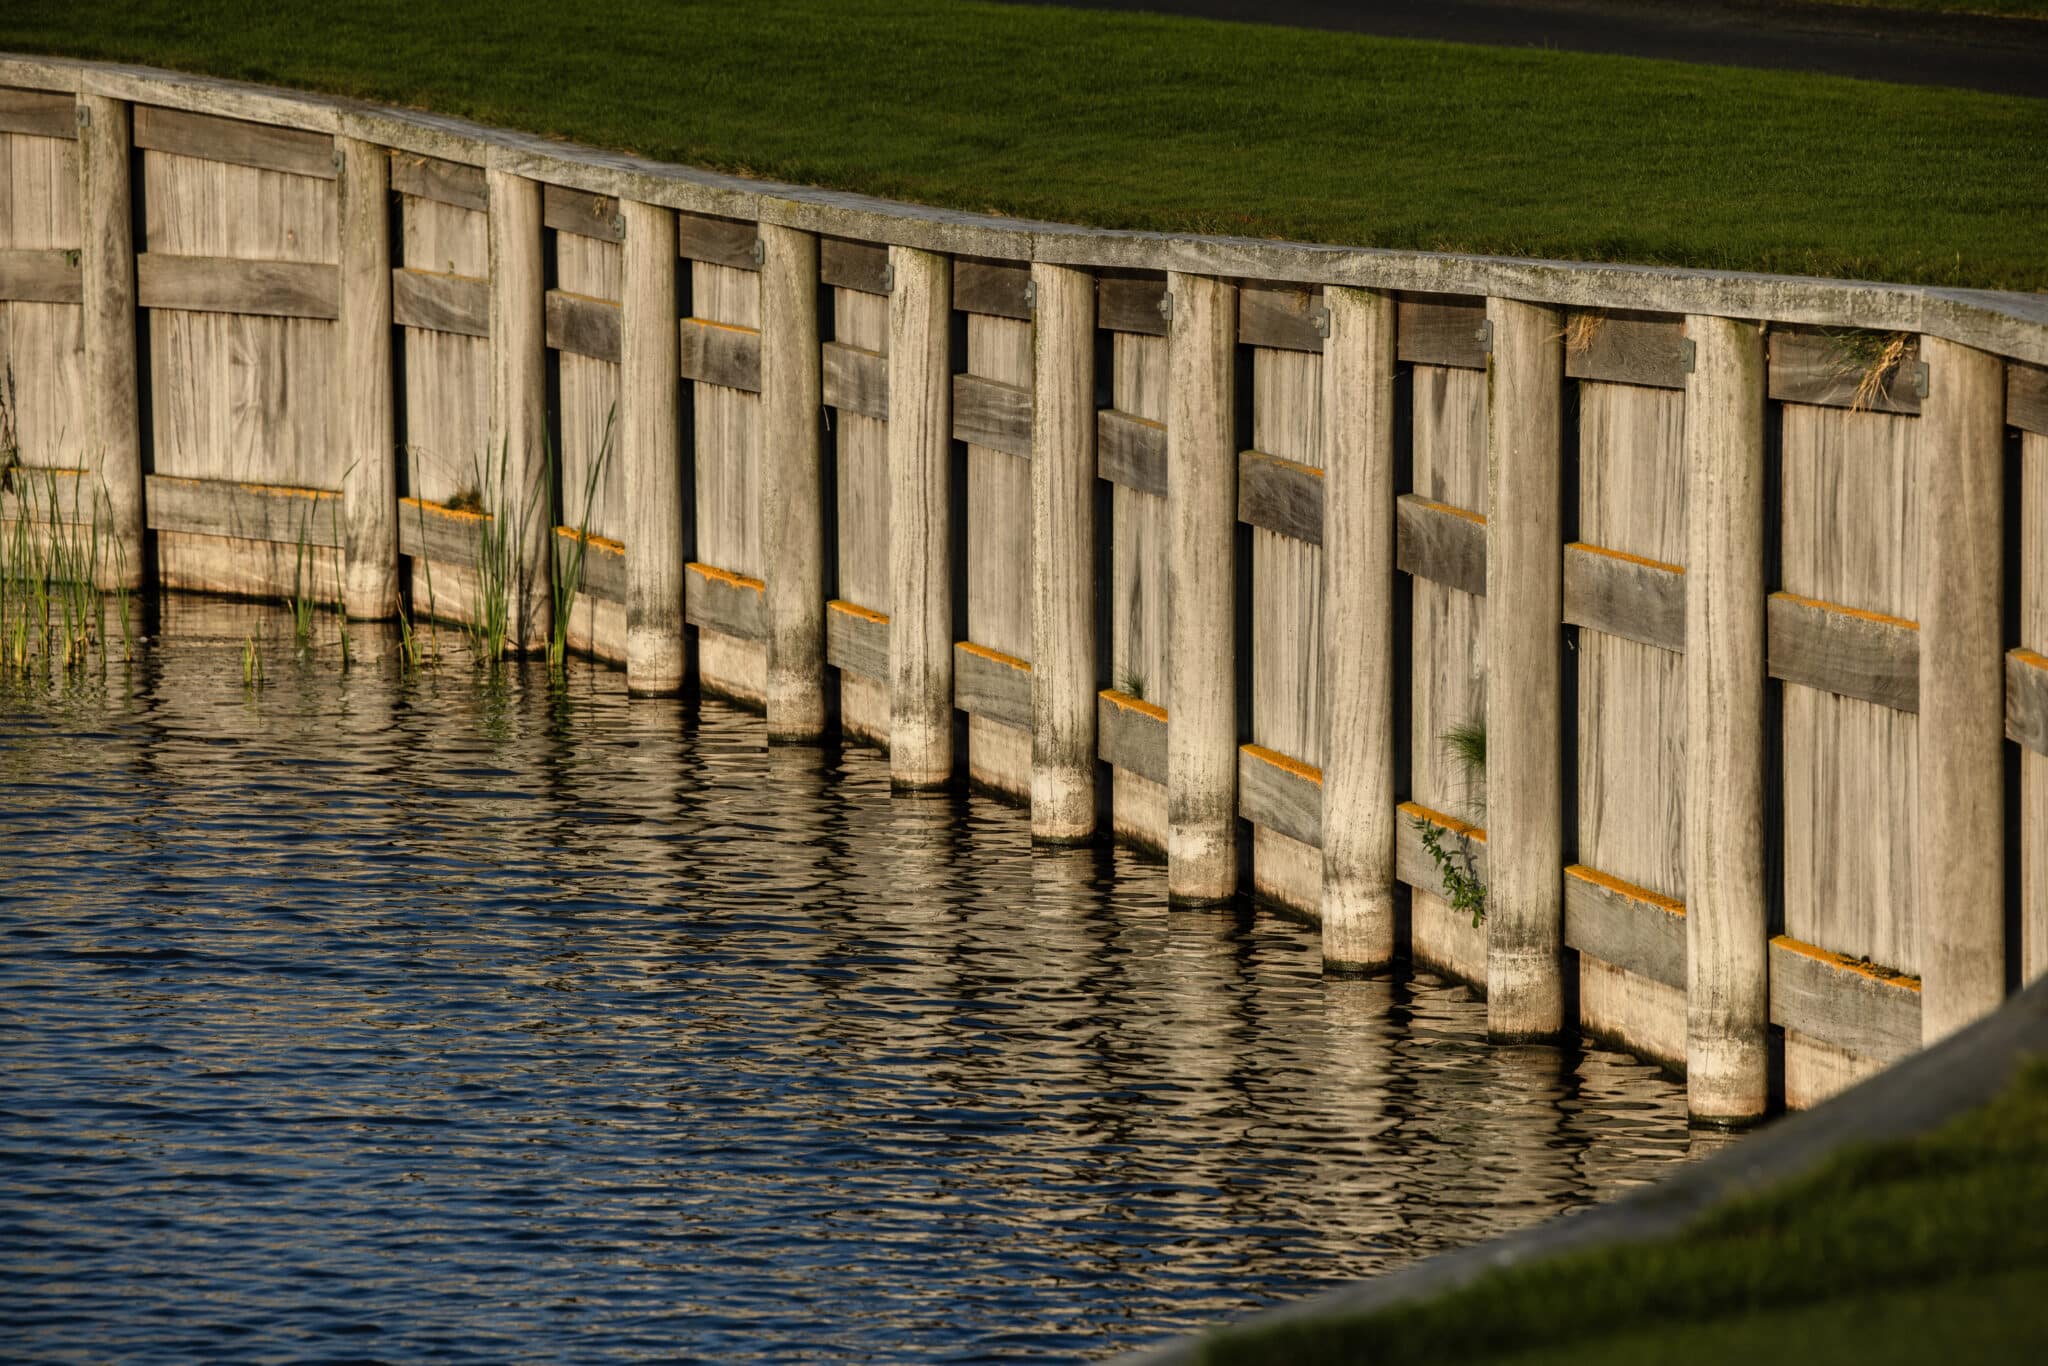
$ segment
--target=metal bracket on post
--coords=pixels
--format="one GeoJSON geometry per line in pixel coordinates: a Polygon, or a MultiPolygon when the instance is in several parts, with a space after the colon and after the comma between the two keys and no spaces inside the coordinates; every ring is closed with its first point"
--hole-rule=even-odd
{"type": "Polygon", "coordinates": [[[1163,293],[1157,307],[1162,319],[1170,323],[1173,317],[1173,295],[1168,291],[1163,293]]]}
{"type": "Polygon", "coordinates": [[[1037,296],[1036,279],[1027,279],[1024,291],[1024,300],[1027,312],[1035,314],[1036,310],[1037,296]]]}
{"type": "Polygon", "coordinates": [[[895,286],[895,274],[893,262],[885,264],[882,276],[883,289],[885,293],[893,294],[895,286]]]}
{"type": "Polygon", "coordinates": [[[75,120],[78,126],[82,128],[90,126],[90,108],[86,104],[80,103],[75,105],[75,120]]]}
{"type": "Polygon", "coordinates": [[[757,236],[752,245],[751,256],[757,268],[765,267],[766,254],[765,239],[757,236]]]}
{"type": "Polygon", "coordinates": [[[1331,325],[1330,310],[1325,306],[1317,306],[1311,310],[1310,320],[1317,335],[1327,341],[1331,333],[1331,325]]]}
{"type": "Polygon", "coordinates": [[[338,146],[332,153],[332,167],[338,177],[346,174],[346,159],[343,151],[338,146]]]}
{"type": "Polygon", "coordinates": [[[1930,371],[1926,361],[1915,361],[1905,368],[1915,396],[1924,401],[1930,396],[1930,371]]]}
{"type": "Polygon", "coordinates": [[[1695,372],[1697,356],[1697,349],[1696,342],[1690,338],[1680,338],[1680,359],[1683,373],[1690,374],[1695,372]]]}
{"type": "Polygon", "coordinates": [[[1493,351],[1493,325],[1491,319],[1482,319],[1475,331],[1475,339],[1485,354],[1491,355],[1493,351]]]}

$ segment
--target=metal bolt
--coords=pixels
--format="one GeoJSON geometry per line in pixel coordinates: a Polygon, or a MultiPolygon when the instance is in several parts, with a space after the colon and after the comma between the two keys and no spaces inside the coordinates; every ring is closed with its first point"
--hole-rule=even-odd
{"type": "Polygon", "coordinates": [[[611,218],[610,223],[611,231],[622,240],[626,231],[626,222],[623,214],[614,214],[611,218]]]}
{"type": "Polygon", "coordinates": [[[1028,279],[1025,284],[1024,297],[1027,310],[1035,313],[1037,298],[1036,279],[1028,279]]]}
{"type": "Polygon", "coordinates": [[[343,152],[337,148],[332,155],[332,167],[337,175],[341,175],[345,169],[345,158],[343,152]]]}
{"type": "Polygon", "coordinates": [[[1173,297],[1170,292],[1164,292],[1157,307],[1160,314],[1163,319],[1169,322],[1173,319],[1173,297]]]}
{"type": "Polygon", "coordinates": [[[895,286],[895,273],[893,263],[885,264],[882,276],[883,292],[893,294],[895,286]]]}
{"type": "Polygon", "coordinates": [[[1329,308],[1323,306],[1319,306],[1311,310],[1310,319],[1313,327],[1319,337],[1328,339],[1331,333],[1331,320],[1329,308]]]}
{"type": "Polygon", "coordinates": [[[81,127],[86,127],[90,125],[90,109],[86,104],[80,103],[75,106],[75,115],[76,123],[81,127]]]}
{"type": "Polygon", "coordinates": [[[1695,373],[1697,350],[1696,342],[1689,338],[1682,338],[1680,344],[1680,352],[1683,372],[1687,374],[1695,373]]]}
{"type": "Polygon", "coordinates": [[[1493,346],[1493,327],[1490,318],[1481,321],[1475,331],[1475,339],[1486,354],[1492,354],[1493,346]]]}
{"type": "Polygon", "coordinates": [[[765,266],[766,253],[765,240],[758,237],[753,242],[751,250],[752,258],[757,268],[765,266]]]}

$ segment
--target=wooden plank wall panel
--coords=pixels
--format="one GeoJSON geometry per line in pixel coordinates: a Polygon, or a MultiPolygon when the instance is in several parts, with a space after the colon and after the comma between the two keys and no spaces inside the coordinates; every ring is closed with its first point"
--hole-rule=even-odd
{"type": "MultiPolygon", "coordinates": [[[[831,414],[836,438],[838,473],[837,505],[838,529],[837,597],[885,615],[892,609],[889,582],[889,516],[886,437],[886,420],[840,410],[831,414]]],[[[888,351],[888,299],[883,296],[840,286],[834,290],[834,340],[879,354],[888,351]]]]}
{"type": "MultiPolygon", "coordinates": [[[[73,468],[87,464],[82,308],[75,304],[0,302],[0,378],[11,372],[15,380],[10,398],[23,461],[30,465],[73,468]]],[[[0,250],[73,250],[81,244],[76,141],[18,134],[0,134],[0,250]]]]}
{"type": "MultiPolygon", "coordinates": [[[[1167,669],[1167,611],[1164,498],[1118,485],[1112,493],[1111,661],[1112,685],[1126,692],[1141,691],[1143,700],[1170,710],[1170,682],[1167,669]]],[[[1113,335],[1113,403],[1117,410],[1157,422],[1165,422],[1167,393],[1165,338],[1118,332],[1113,335]]]]}
{"type": "MultiPolygon", "coordinates": [[[[759,449],[758,396],[717,385],[698,384],[694,395],[695,455],[696,560],[754,579],[765,574],[759,530],[759,449]]],[[[700,262],[691,263],[691,305],[693,317],[750,327],[759,327],[759,278],[756,273],[700,262]]]]}
{"type": "MultiPolygon", "coordinates": [[[[1917,974],[1919,962],[1913,851],[1917,801],[1917,721],[1913,715],[1864,701],[1785,683],[1783,706],[1785,932],[1797,939],[1848,957],[1865,957],[1892,969],[1917,974]]],[[[1792,593],[1911,620],[1917,618],[1918,502],[1914,472],[1917,418],[1786,403],[1781,409],[1781,588],[1792,593]]]]}
{"type": "MultiPolygon", "coordinates": [[[[1316,767],[1323,763],[1323,687],[1320,675],[1321,602],[1321,547],[1259,527],[1252,528],[1252,742],[1316,767]]],[[[1253,350],[1253,444],[1258,451],[1322,469],[1322,359],[1306,351],[1259,348],[1253,350]]]]}
{"type": "MultiPolygon", "coordinates": [[[[968,634],[974,643],[1027,660],[1032,656],[1031,603],[1031,467],[1028,459],[971,443],[967,448],[968,508],[968,634]]],[[[967,321],[968,373],[1028,388],[1032,381],[1032,324],[976,312],[967,321]]]]}
{"type": "MultiPolygon", "coordinates": [[[[624,541],[626,510],[623,460],[618,456],[615,407],[619,396],[619,365],[565,352],[559,356],[561,525],[582,526],[585,493],[594,465],[603,458],[587,530],[593,535],[624,541]],[[607,450],[607,424],[613,429],[607,450]]],[[[616,243],[562,232],[555,238],[557,287],[565,291],[616,302],[622,295],[622,250],[616,243]]]]}
{"type": "MultiPolygon", "coordinates": [[[[2024,748],[2020,751],[2021,935],[2018,951],[2023,980],[2030,981],[2048,970],[2048,757],[2024,748]]],[[[2028,431],[2021,439],[2021,560],[2007,572],[2020,574],[2020,647],[2048,654],[2048,436],[2028,431]]]]}
{"type": "MultiPolygon", "coordinates": [[[[1683,655],[1594,630],[1581,630],[1577,640],[1579,753],[1578,858],[1589,867],[1678,901],[1685,899],[1683,856],[1685,691],[1683,655]]],[[[1672,564],[1683,564],[1687,551],[1682,391],[1600,382],[1580,383],[1579,537],[1586,543],[1672,564]]]]}
{"type": "MultiPolygon", "coordinates": [[[[403,332],[405,491],[434,503],[444,503],[461,490],[478,488],[478,471],[489,426],[489,351],[486,339],[406,327],[403,332]]],[[[480,280],[488,277],[487,215],[438,200],[402,194],[398,255],[403,267],[480,280]]]]}

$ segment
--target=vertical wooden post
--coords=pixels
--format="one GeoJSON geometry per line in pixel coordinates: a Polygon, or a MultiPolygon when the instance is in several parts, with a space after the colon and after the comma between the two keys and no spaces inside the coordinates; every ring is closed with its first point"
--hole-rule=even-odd
{"type": "Polygon", "coordinates": [[[531,179],[495,169],[487,171],[490,275],[489,340],[492,380],[490,446],[486,453],[497,507],[485,511],[509,518],[504,533],[512,554],[509,589],[513,647],[522,651],[544,648],[552,628],[552,531],[547,468],[545,302],[541,186],[531,179]]]}
{"type": "Polygon", "coordinates": [[[1999,356],[1930,336],[1921,337],[1921,355],[1928,368],[1928,391],[1920,419],[1918,480],[1921,491],[1920,577],[1918,898],[1923,940],[1922,1040],[1932,1044],[1997,1007],[2005,987],[2003,754],[2004,658],[2002,649],[2004,368],[1999,356]]]}
{"type": "Polygon", "coordinates": [[[1239,882],[1236,816],[1238,745],[1235,621],[1237,469],[1234,354],[1237,337],[1237,300],[1234,286],[1212,277],[1169,272],[1167,552],[1171,691],[1167,744],[1168,892],[1173,902],[1198,903],[1229,899],[1239,882]]]}
{"type": "Polygon", "coordinates": [[[887,446],[890,499],[890,553],[891,780],[905,789],[944,786],[953,775],[953,567],[951,561],[951,260],[946,255],[892,245],[888,375],[890,395],[887,446]]]}
{"type": "Polygon", "coordinates": [[[1562,963],[1562,777],[1560,748],[1561,506],[1563,319],[1559,309],[1494,297],[1486,305],[1493,343],[1489,359],[1487,572],[1488,736],[1488,1029],[1500,1040],[1553,1038],[1564,1030],[1562,963]]]}
{"type": "Polygon", "coordinates": [[[685,490],[683,486],[679,420],[680,338],[677,301],[678,247],[675,215],[666,208],[629,200],[622,203],[626,232],[622,250],[624,284],[621,321],[620,428],[627,506],[627,686],[633,695],[664,695],[678,692],[686,681],[687,661],[684,615],[685,490]]]}
{"type": "Polygon", "coordinates": [[[1752,322],[1689,315],[1684,326],[1695,356],[1685,387],[1683,431],[1687,486],[1685,866],[1687,870],[1687,1085],[1690,1114],[1698,1122],[1737,1124],[1762,1118],[1768,1105],[1768,894],[1765,853],[1766,701],[1765,440],[1766,365],[1762,329],[1752,322]]]}
{"type": "Polygon", "coordinates": [[[1322,943],[1325,971],[1360,973],[1386,969],[1394,958],[1395,839],[1393,622],[1395,575],[1394,415],[1395,303],[1390,293],[1330,287],[1324,297],[1329,322],[1323,369],[1325,492],[1322,573],[1322,674],[1327,692],[1322,825],[1322,943]]]}
{"type": "Polygon", "coordinates": [[[1034,294],[1032,465],[1032,835],[1039,841],[1070,843],[1089,839],[1095,831],[1097,746],[1096,534],[1095,279],[1086,271],[1038,263],[1031,268],[1034,294]]]}
{"type": "Polygon", "coordinates": [[[340,433],[345,533],[345,609],[352,618],[381,619],[394,615],[398,602],[397,454],[393,357],[391,250],[389,236],[389,155],[381,145],[338,137],[339,339],[336,430],[340,433]]]}
{"type": "Polygon", "coordinates": [[[766,568],[766,717],[769,741],[811,741],[823,737],[826,727],[824,642],[826,596],[818,243],[815,234],[764,223],[759,229],[762,246],[761,315],[762,528],[766,568]]]}
{"type": "Polygon", "coordinates": [[[83,93],[78,98],[82,246],[83,336],[89,458],[97,496],[105,498],[108,542],[101,554],[103,586],[137,588],[143,586],[145,518],[137,344],[136,275],[131,186],[132,114],[127,102],[83,93]]]}

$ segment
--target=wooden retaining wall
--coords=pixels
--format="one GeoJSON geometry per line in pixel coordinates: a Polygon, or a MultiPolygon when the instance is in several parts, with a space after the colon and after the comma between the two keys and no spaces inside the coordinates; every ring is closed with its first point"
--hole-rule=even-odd
{"type": "Polygon", "coordinates": [[[1177,898],[1246,889],[1323,927],[1332,970],[1377,970],[1398,954],[1484,991],[1500,1038],[1583,1029],[1690,1073],[1695,1115],[1739,1122],[1762,1112],[1775,1066],[1790,1104],[1808,1105],[1977,1015],[2048,967],[2048,318],[2036,298],[1084,231],[739,181],[351,103],[125,69],[0,57],[0,394],[23,461],[96,501],[131,582],[271,597],[305,574],[359,612],[467,616],[488,519],[519,517],[520,575],[541,588],[583,549],[567,639],[652,692],[685,682],[765,708],[778,738],[840,732],[889,749],[907,786],[958,775],[1027,805],[1043,839],[1108,833],[1165,854],[1177,898]],[[1487,920],[1454,908],[1427,827],[1488,887],[1487,920]],[[1491,762],[1476,778],[1445,739],[1485,726],[1491,762]]]}

